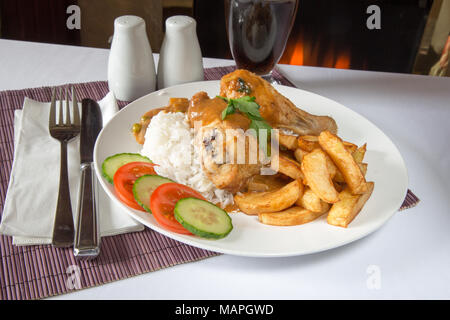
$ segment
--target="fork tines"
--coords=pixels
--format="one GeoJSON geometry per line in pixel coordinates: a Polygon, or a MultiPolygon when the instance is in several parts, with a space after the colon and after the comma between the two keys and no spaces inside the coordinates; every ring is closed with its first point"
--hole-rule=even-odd
{"type": "Polygon", "coordinates": [[[56,103],[57,105],[56,96],[57,96],[55,87],[52,92],[51,104],[50,108],[49,123],[50,126],[71,126],[80,126],[80,117],[77,98],[73,87],[72,85],[71,91],[73,115],[72,116],[73,120],[71,123],[71,118],[69,104],[69,97],[68,88],[65,89],[65,94],[63,97],[63,91],[60,87],[59,94],[58,122],[56,122],[56,103]],[[65,107],[63,112],[63,103],[65,99],[65,107]],[[65,115],[65,121],[63,121],[64,113],[65,115]]]}

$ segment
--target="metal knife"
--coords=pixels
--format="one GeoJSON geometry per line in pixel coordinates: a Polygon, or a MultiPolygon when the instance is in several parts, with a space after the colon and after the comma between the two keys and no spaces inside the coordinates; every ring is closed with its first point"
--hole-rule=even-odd
{"type": "Polygon", "coordinates": [[[102,116],[100,108],[96,101],[89,99],[82,99],[82,112],[80,142],[80,168],[81,172],[78,198],[77,219],[74,243],[74,255],[78,258],[95,258],[100,252],[100,241],[98,217],[98,184],[93,163],[93,153],[94,147],[98,134],[102,127],[102,116]]]}

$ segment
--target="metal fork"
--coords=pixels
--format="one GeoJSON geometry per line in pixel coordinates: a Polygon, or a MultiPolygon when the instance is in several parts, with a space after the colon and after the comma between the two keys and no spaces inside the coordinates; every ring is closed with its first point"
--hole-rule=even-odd
{"type": "Polygon", "coordinates": [[[77,100],[72,86],[73,122],[71,120],[69,106],[68,91],[66,87],[65,94],[65,120],[63,123],[63,100],[62,89],[60,89],[60,94],[58,122],[56,120],[56,89],[53,90],[49,118],[49,132],[52,137],[60,141],[61,150],[60,155],[60,174],[59,189],[56,212],[53,229],[52,244],[56,247],[67,247],[73,245],[74,237],[74,226],[72,208],[70,198],[67,159],[67,146],[68,142],[79,134],[81,129],[80,121],[80,117],[77,100]]]}

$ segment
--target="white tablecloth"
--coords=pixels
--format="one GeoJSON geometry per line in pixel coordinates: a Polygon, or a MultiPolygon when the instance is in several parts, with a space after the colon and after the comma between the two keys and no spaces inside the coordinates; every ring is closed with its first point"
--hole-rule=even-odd
{"type": "MultiPolygon", "coordinates": [[[[182,265],[54,298],[61,299],[291,299],[417,299],[450,299],[450,124],[450,79],[398,74],[279,65],[280,70],[299,87],[338,101],[366,117],[383,130],[397,145],[405,160],[409,172],[410,188],[422,200],[417,207],[398,213],[381,229],[361,240],[340,248],[316,254],[287,258],[268,259],[248,258],[225,255],[182,265]]],[[[108,50],[0,40],[0,90],[16,89],[101,80],[106,80],[108,50]]],[[[204,67],[232,65],[231,60],[204,59],[204,67]]]]}

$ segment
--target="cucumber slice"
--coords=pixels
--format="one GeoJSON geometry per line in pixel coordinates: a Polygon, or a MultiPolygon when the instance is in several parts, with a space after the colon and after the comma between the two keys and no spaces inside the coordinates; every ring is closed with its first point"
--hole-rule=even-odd
{"type": "Polygon", "coordinates": [[[153,163],[150,159],[146,157],[136,153],[119,153],[121,154],[116,154],[105,159],[102,165],[102,175],[109,181],[107,182],[113,183],[114,175],[119,168],[124,165],[131,162],[146,162],[153,163]]]}
{"type": "Polygon", "coordinates": [[[150,199],[151,195],[156,188],[164,183],[175,182],[167,178],[157,175],[143,175],[137,179],[134,183],[133,188],[133,193],[134,197],[138,204],[144,208],[147,212],[151,213],[150,206],[150,199]]]}
{"type": "Polygon", "coordinates": [[[174,215],[177,221],[192,233],[201,237],[219,239],[228,235],[233,228],[231,219],[226,211],[207,201],[195,198],[185,198],[179,200],[176,204],[174,210],[174,215]]]}

